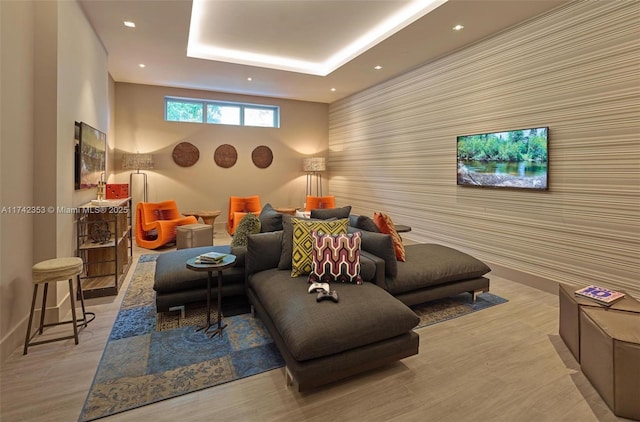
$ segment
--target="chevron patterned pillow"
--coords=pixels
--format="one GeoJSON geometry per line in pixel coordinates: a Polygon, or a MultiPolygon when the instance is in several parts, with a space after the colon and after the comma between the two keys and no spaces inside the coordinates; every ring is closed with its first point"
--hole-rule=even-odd
{"type": "Polygon", "coordinates": [[[296,277],[311,273],[312,253],[313,249],[312,230],[325,234],[347,234],[348,219],[330,220],[308,220],[296,218],[291,218],[293,233],[292,264],[292,269],[291,276],[296,277]]]}
{"type": "Polygon", "coordinates": [[[324,235],[312,230],[313,247],[312,262],[312,269],[309,278],[309,283],[322,282],[334,282],[362,284],[362,279],[360,275],[360,266],[361,232],[357,232],[350,234],[324,235]]]}

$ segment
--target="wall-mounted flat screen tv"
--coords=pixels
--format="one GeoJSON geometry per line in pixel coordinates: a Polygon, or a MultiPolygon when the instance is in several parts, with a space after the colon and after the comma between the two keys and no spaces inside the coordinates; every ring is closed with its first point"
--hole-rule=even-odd
{"type": "Polygon", "coordinates": [[[457,136],[457,185],[466,186],[544,190],[548,189],[548,127],[533,128],[457,136]]]}

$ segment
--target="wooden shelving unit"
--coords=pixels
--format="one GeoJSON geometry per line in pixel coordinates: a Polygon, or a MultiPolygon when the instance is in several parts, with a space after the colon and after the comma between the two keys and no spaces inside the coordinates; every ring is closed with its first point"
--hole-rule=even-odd
{"type": "Polygon", "coordinates": [[[79,207],[77,215],[77,255],[83,259],[84,267],[81,276],[82,287],[85,298],[117,295],[120,287],[127,273],[132,261],[132,231],[131,198],[104,201],[99,204],[88,203],[79,207]]]}

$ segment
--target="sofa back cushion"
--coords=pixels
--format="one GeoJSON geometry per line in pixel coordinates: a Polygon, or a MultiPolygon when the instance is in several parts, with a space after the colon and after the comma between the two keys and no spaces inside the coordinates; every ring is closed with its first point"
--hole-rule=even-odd
{"type": "Polygon", "coordinates": [[[334,218],[336,219],[349,218],[352,206],[345,206],[340,208],[320,209],[312,209],[310,213],[310,218],[325,220],[334,218]]]}
{"type": "Polygon", "coordinates": [[[245,266],[247,275],[277,267],[280,259],[283,231],[270,232],[254,234],[249,236],[246,250],[245,261],[245,266]]]}
{"type": "Polygon", "coordinates": [[[259,216],[259,218],[261,225],[261,232],[267,232],[278,231],[283,229],[282,214],[278,212],[274,209],[270,203],[267,203],[263,208],[259,216]]]}
{"type": "Polygon", "coordinates": [[[350,220],[350,226],[362,230],[371,232],[380,233],[380,231],[374,222],[370,217],[362,215],[355,215],[353,214],[349,216],[350,220]]]}
{"type": "MultiPolygon", "coordinates": [[[[398,272],[398,264],[395,253],[393,242],[391,238],[388,234],[370,232],[366,231],[360,231],[362,236],[361,243],[361,249],[374,255],[384,260],[385,274],[388,277],[396,277],[398,272]]],[[[360,229],[349,228],[349,232],[356,232],[360,229]]]]}
{"type": "Polygon", "coordinates": [[[309,282],[314,283],[319,282],[328,283],[332,282],[362,284],[362,278],[360,274],[361,263],[360,265],[361,233],[341,234],[339,235],[321,234],[313,230],[312,235],[313,246],[312,253],[312,265],[311,272],[309,276],[309,282]]]}

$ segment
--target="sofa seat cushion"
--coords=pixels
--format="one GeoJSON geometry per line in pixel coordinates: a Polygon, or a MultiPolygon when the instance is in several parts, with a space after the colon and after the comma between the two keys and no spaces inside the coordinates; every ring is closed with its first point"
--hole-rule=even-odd
{"type": "MultiPolygon", "coordinates": [[[[207,282],[207,272],[195,271],[186,268],[186,261],[203,253],[214,251],[222,253],[230,253],[230,247],[226,245],[224,246],[212,246],[184,249],[169,252],[162,254],[157,258],[154,279],[154,291],[164,293],[173,292],[205,287],[207,282]]],[[[244,282],[244,267],[237,265],[228,269],[223,272],[223,284],[244,282]]],[[[218,274],[214,272],[213,275],[215,280],[218,274]]]]}
{"type": "Polygon", "coordinates": [[[470,255],[452,248],[436,244],[416,244],[405,246],[406,262],[398,262],[398,269],[397,276],[387,280],[387,290],[393,294],[398,294],[416,290],[422,288],[468,279],[480,277],[492,270],[486,264],[470,255]]]}
{"type": "Polygon", "coordinates": [[[287,270],[269,269],[252,275],[249,280],[249,286],[254,291],[285,342],[288,350],[298,362],[331,355],[407,333],[419,323],[418,317],[405,305],[385,291],[372,283],[354,284],[332,284],[332,288],[338,290],[339,302],[326,301],[316,302],[316,294],[308,293],[308,285],[305,277],[292,278],[287,270]]]}

